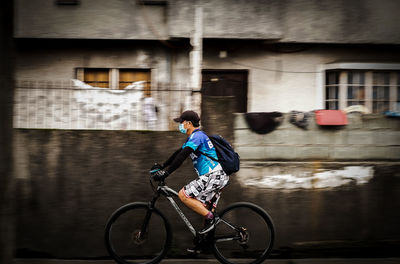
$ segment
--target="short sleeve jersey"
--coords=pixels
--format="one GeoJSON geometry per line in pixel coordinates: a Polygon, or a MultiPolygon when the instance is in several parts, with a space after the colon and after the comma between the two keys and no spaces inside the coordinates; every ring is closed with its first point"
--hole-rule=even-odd
{"type": "Polygon", "coordinates": [[[192,160],[194,167],[196,171],[199,176],[206,174],[214,170],[219,164],[219,163],[206,156],[201,154],[200,152],[204,153],[213,158],[218,159],[215,148],[207,135],[203,131],[199,130],[195,130],[188,138],[186,142],[183,144],[182,148],[189,147],[193,149],[194,151],[190,156],[192,160]]]}

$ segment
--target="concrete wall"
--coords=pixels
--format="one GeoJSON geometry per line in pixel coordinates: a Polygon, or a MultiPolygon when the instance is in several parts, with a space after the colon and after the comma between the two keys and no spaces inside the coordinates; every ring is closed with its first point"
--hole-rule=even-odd
{"type": "Polygon", "coordinates": [[[234,97],[202,96],[201,125],[206,133],[211,134],[216,134],[220,135],[226,139],[230,142],[234,143],[234,131],[232,128],[234,121],[235,116],[232,114],[234,107],[234,97]]]}
{"type": "Polygon", "coordinates": [[[181,47],[180,52],[175,53],[170,51],[167,47],[158,42],[144,41],[118,41],[96,40],[17,40],[16,79],[41,80],[62,80],[76,78],[75,68],[135,68],[152,69],[152,74],[154,82],[174,82],[174,80],[187,80],[182,77],[187,75],[189,70],[188,63],[188,56],[184,56],[189,52],[185,46],[181,47]],[[174,65],[173,72],[171,70],[172,65],[174,65]]]}
{"type": "Polygon", "coordinates": [[[202,8],[203,12],[203,38],[210,38],[269,39],[280,39],[284,33],[282,26],[282,14],[284,7],[277,1],[247,1],[241,0],[237,1],[221,0],[201,1],[191,0],[189,1],[181,0],[170,1],[169,32],[170,37],[184,37],[189,38],[194,26],[194,15],[196,6],[202,8]]]}
{"type": "MultiPolygon", "coordinates": [[[[104,226],[110,214],[121,205],[133,201],[147,201],[152,197],[147,171],[155,161],[161,162],[185,141],[185,136],[176,132],[97,131],[43,130],[16,129],[14,145],[15,159],[15,172],[17,187],[16,199],[17,257],[86,258],[95,258],[107,256],[103,243],[104,226]]],[[[276,239],[274,256],[290,257],[397,256],[400,248],[400,230],[398,226],[400,193],[399,163],[315,163],[311,162],[261,163],[250,165],[246,162],[242,164],[243,173],[232,176],[229,185],[225,190],[220,201],[219,208],[238,201],[254,202],[266,209],[273,219],[276,227],[276,239]],[[278,188],[269,187],[264,184],[250,184],[262,176],[266,169],[283,170],[286,174],[296,170],[304,172],[297,179],[304,177],[304,173],[318,170],[333,171],[343,171],[348,166],[364,167],[373,172],[364,182],[350,181],[335,187],[288,188],[283,185],[278,188]]],[[[186,255],[185,249],[192,243],[192,237],[174,210],[163,200],[157,205],[168,217],[173,225],[174,236],[172,249],[169,256],[179,256],[186,255]]],[[[183,166],[168,178],[168,185],[177,190],[196,176],[189,159],[183,166]]],[[[196,227],[200,227],[200,218],[182,206],[183,210],[196,227]]],[[[239,146],[240,155],[246,156],[239,146]]]]}
{"type": "Polygon", "coordinates": [[[398,1],[384,0],[360,0],[349,2],[345,0],[335,1],[324,0],[266,1],[223,0],[201,1],[169,0],[167,6],[148,5],[143,8],[134,1],[82,1],[76,6],[58,6],[53,1],[37,0],[33,1],[25,0],[18,0],[15,5],[16,9],[16,19],[15,36],[23,38],[56,38],[111,39],[148,39],[189,38],[194,24],[194,10],[196,5],[202,7],[204,12],[204,38],[226,38],[271,39],[286,42],[350,43],[400,43],[400,34],[396,27],[400,22],[396,11],[400,7],[398,1]],[[33,8],[36,12],[32,13],[33,8]]]}
{"type": "Polygon", "coordinates": [[[262,135],[256,133],[250,130],[243,114],[237,114],[235,120],[235,130],[234,135],[236,148],[243,159],[250,160],[339,160],[347,161],[356,160],[400,160],[400,120],[396,119],[386,118],[380,115],[363,115],[355,113],[348,115],[348,125],[343,127],[321,127],[317,125],[313,116],[309,121],[309,130],[304,130],[295,126],[289,122],[288,114],[286,114],[283,123],[276,129],[270,133],[262,135]]]}
{"type": "Polygon", "coordinates": [[[15,30],[15,37],[34,38],[71,38],[94,39],[167,39],[167,27],[165,15],[165,6],[142,6],[137,4],[136,1],[99,1],[95,0],[87,1],[79,1],[79,5],[57,5],[55,1],[51,1],[41,0],[35,1],[19,0],[15,2],[16,17],[15,30]]]}

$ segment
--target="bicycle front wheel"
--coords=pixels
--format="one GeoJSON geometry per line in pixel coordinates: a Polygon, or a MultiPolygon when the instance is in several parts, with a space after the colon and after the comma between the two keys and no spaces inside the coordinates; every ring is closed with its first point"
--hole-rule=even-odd
{"type": "Polygon", "coordinates": [[[105,241],[106,247],[111,257],[119,264],[127,264],[136,263],[151,264],[158,263],[166,254],[171,242],[171,230],[169,222],[159,210],[155,208],[151,209],[147,203],[132,203],[121,207],[112,214],[107,223],[105,231],[105,241]]]}
{"type": "Polygon", "coordinates": [[[254,264],[262,263],[268,256],[272,250],[274,238],[274,230],[273,223],[269,215],[260,207],[254,204],[244,202],[232,204],[220,212],[220,221],[216,226],[214,230],[213,247],[214,254],[219,261],[225,264],[245,263],[254,264]]]}

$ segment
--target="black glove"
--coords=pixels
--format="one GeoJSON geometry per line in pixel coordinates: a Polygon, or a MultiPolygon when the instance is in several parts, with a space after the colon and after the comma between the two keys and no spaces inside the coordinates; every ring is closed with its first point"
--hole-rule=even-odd
{"type": "Polygon", "coordinates": [[[154,171],[160,170],[164,168],[163,165],[156,163],[151,167],[151,169],[149,170],[154,171]]]}
{"type": "Polygon", "coordinates": [[[153,179],[156,181],[161,181],[165,179],[169,174],[167,171],[163,170],[158,170],[157,172],[153,173],[153,179]]]}

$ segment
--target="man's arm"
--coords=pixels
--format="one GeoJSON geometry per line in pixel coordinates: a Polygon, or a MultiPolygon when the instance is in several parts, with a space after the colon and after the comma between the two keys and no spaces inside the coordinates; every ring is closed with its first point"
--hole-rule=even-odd
{"type": "Polygon", "coordinates": [[[174,152],[167,160],[168,161],[166,161],[162,164],[162,168],[164,169],[170,165],[175,158],[182,150],[182,148],[180,148],[174,152]]]}
{"type": "Polygon", "coordinates": [[[167,165],[164,164],[164,168],[168,166],[168,168],[164,170],[169,174],[170,174],[180,167],[184,160],[193,152],[194,152],[193,148],[189,147],[185,147],[184,149],[180,149],[178,153],[178,151],[173,154],[168,161],[174,156],[174,157],[170,163],[170,166],[169,164],[167,165]]]}

